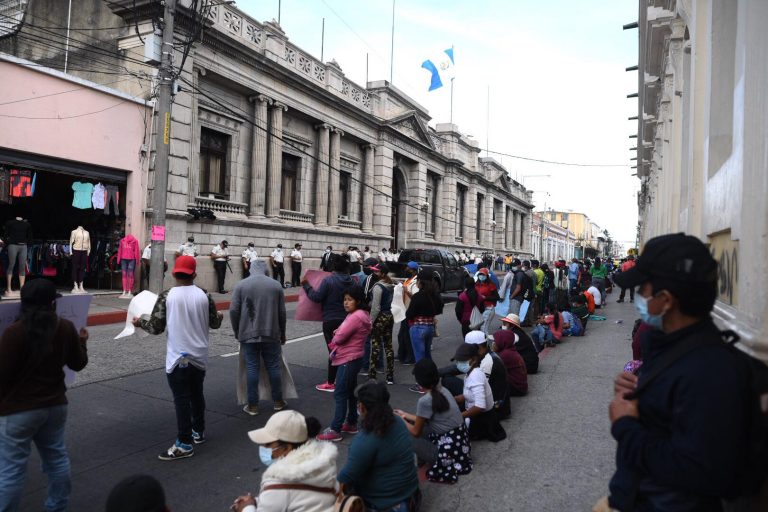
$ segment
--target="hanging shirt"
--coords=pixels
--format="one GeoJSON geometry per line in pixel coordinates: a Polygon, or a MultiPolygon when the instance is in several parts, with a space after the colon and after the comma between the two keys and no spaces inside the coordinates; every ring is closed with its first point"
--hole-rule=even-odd
{"type": "Polygon", "coordinates": [[[94,209],[104,209],[106,204],[106,187],[100,183],[98,183],[93,187],[92,198],[92,204],[94,209]]]}
{"type": "Polygon", "coordinates": [[[92,198],[94,186],[90,183],[80,182],[75,182],[71,185],[74,192],[74,196],[72,206],[81,209],[87,209],[92,207],[92,198]]]}
{"type": "Polygon", "coordinates": [[[10,203],[10,171],[4,168],[0,168],[0,203],[10,203]]]}
{"type": "Polygon", "coordinates": [[[32,197],[34,193],[34,188],[36,177],[36,173],[34,174],[30,171],[26,170],[12,169],[10,172],[10,196],[17,198],[32,197]]]}
{"type": "Polygon", "coordinates": [[[141,257],[142,259],[149,260],[151,259],[151,244],[148,244],[143,250],[141,257]]]}
{"type": "Polygon", "coordinates": [[[73,250],[86,251],[90,254],[91,246],[90,241],[90,237],[89,232],[82,228],[83,227],[79,227],[71,232],[70,243],[73,250]]]}

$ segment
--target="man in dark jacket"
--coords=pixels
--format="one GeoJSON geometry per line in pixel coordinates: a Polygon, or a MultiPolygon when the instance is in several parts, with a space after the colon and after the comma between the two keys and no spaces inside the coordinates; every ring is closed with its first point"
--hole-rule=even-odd
{"type": "MultiPolygon", "coordinates": [[[[332,253],[330,257],[330,264],[333,272],[323,280],[317,290],[313,289],[306,279],[302,280],[302,285],[309,299],[322,305],[323,322],[322,327],[326,345],[331,342],[334,332],[341,324],[347,315],[343,305],[344,291],[356,284],[349,274],[350,264],[348,260],[337,254],[332,253]]],[[[316,385],[316,389],[320,391],[333,392],[335,388],[336,372],[337,367],[332,366],[329,358],[327,382],[316,385]]]]}
{"type": "Polygon", "coordinates": [[[720,335],[710,316],[717,294],[717,264],[704,244],[696,238],[681,233],[658,237],[648,241],[636,267],[617,276],[617,284],[623,288],[638,287],[635,305],[643,321],[656,329],[643,340],[644,363],[639,378],[629,373],[620,374],[615,380],[615,395],[609,409],[611,432],[617,443],[617,469],[610,483],[609,506],[617,510],[652,511],[722,511],[721,500],[739,495],[739,485],[746,460],[747,381],[736,357],[721,340],[720,335]]]}

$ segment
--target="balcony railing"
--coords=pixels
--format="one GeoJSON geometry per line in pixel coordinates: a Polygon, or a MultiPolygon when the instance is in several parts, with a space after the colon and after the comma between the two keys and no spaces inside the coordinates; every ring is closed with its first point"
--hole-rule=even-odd
{"type": "Polygon", "coordinates": [[[286,220],[294,222],[307,223],[312,223],[314,218],[314,214],[281,209],[280,212],[280,218],[286,220]]]}
{"type": "Polygon", "coordinates": [[[339,218],[338,220],[338,224],[340,227],[352,229],[360,229],[362,224],[361,221],[346,219],[339,218]]]}
{"type": "Polygon", "coordinates": [[[202,209],[208,209],[218,213],[222,213],[226,215],[234,215],[243,216],[247,215],[247,211],[248,205],[244,203],[239,203],[221,199],[197,196],[195,199],[195,207],[202,209]]]}

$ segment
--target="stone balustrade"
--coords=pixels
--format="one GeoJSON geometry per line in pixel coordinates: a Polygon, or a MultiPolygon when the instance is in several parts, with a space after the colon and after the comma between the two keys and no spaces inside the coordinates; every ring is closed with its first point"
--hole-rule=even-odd
{"type": "Polygon", "coordinates": [[[289,210],[281,209],[279,213],[279,217],[284,220],[293,221],[291,222],[307,223],[311,224],[314,218],[314,214],[310,213],[300,212],[289,210]]]}
{"type": "Polygon", "coordinates": [[[232,216],[246,216],[248,205],[245,203],[239,203],[221,199],[196,196],[194,207],[202,209],[208,209],[214,212],[232,216]]]}
{"type": "Polygon", "coordinates": [[[346,219],[339,217],[338,224],[341,228],[356,229],[361,229],[362,223],[361,221],[346,219]]]}

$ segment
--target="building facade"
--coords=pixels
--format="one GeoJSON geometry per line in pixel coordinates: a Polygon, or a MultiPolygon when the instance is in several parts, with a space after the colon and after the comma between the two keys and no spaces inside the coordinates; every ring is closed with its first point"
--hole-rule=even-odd
{"type": "Polygon", "coordinates": [[[533,214],[533,219],[531,229],[531,245],[534,259],[549,263],[561,259],[569,260],[575,257],[577,240],[576,236],[566,228],[559,225],[559,223],[551,220],[551,212],[537,212],[533,214]]]}
{"type": "Polygon", "coordinates": [[[768,361],[768,293],[764,284],[765,273],[762,258],[768,248],[768,173],[765,166],[768,161],[768,110],[765,99],[768,86],[767,32],[764,25],[768,17],[768,2],[761,0],[677,0],[641,0],[639,4],[639,25],[637,173],[642,185],[638,200],[640,219],[638,231],[640,244],[657,235],[682,231],[696,236],[709,245],[719,264],[719,296],[714,315],[721,325],[736,330],[742,337],[746,349],[768,361]]]}
{"type": "MultiPolygon", "coordinates": [[[[279,242],[287,248],[300,241],[304,246],[305,267],[315,268],[326,245],[335,247],[440,247],[475,251],[530,253],[531,195],[523,186],[510,178],[505,168],[491,158],[480,158],[479,144],[450,124],[429,125],[429,112],[390,83],[376,80],[363,87],[348,79],[335,61],[323,63],[292,43],[276,22],[260,23],[231,5],[212,5],[206,13],[202,41],[192,46],[185,57],[178,48],[175,62],[182,66],[173,105],[170,138],[171,150],[167,208],[167,247],[169,251],[193,234],[205,253],[224,238],[235,254],[252,240],[261,256],[268,256],[279,242]],[[216,220],[205,218],[210,211],[216,220]]],[[[146,71],[134,56],[144,54],[152,40],[158,2],[124,0],[105,2],[87,0],[105,26],[126,26],[104,42],[117,64],[139,73],[146,71]]],[[[175,20],[181,30],[194,19],[181,2],[175,20]]],[[[124,86],[148,97],[152,82],[137,81],[124,86]]],[[[57,10],[56,3],[32,0],[27,16],[36,16],[35,5],[57,10]]],[[[200,278],[203,285],[212,285],[213,271],[201,264],[200,278]]],[[[150,165],[145,205],[150,206],[155,172],[150,165]]],[[[86,20],[73,18],[72,24],[81,27],[86,20]]],[[[16,51],[25,51],[22,41],[17,42],[16,51]]],[[[42,17],[56,18],[49,10],[42,17]]]]}

